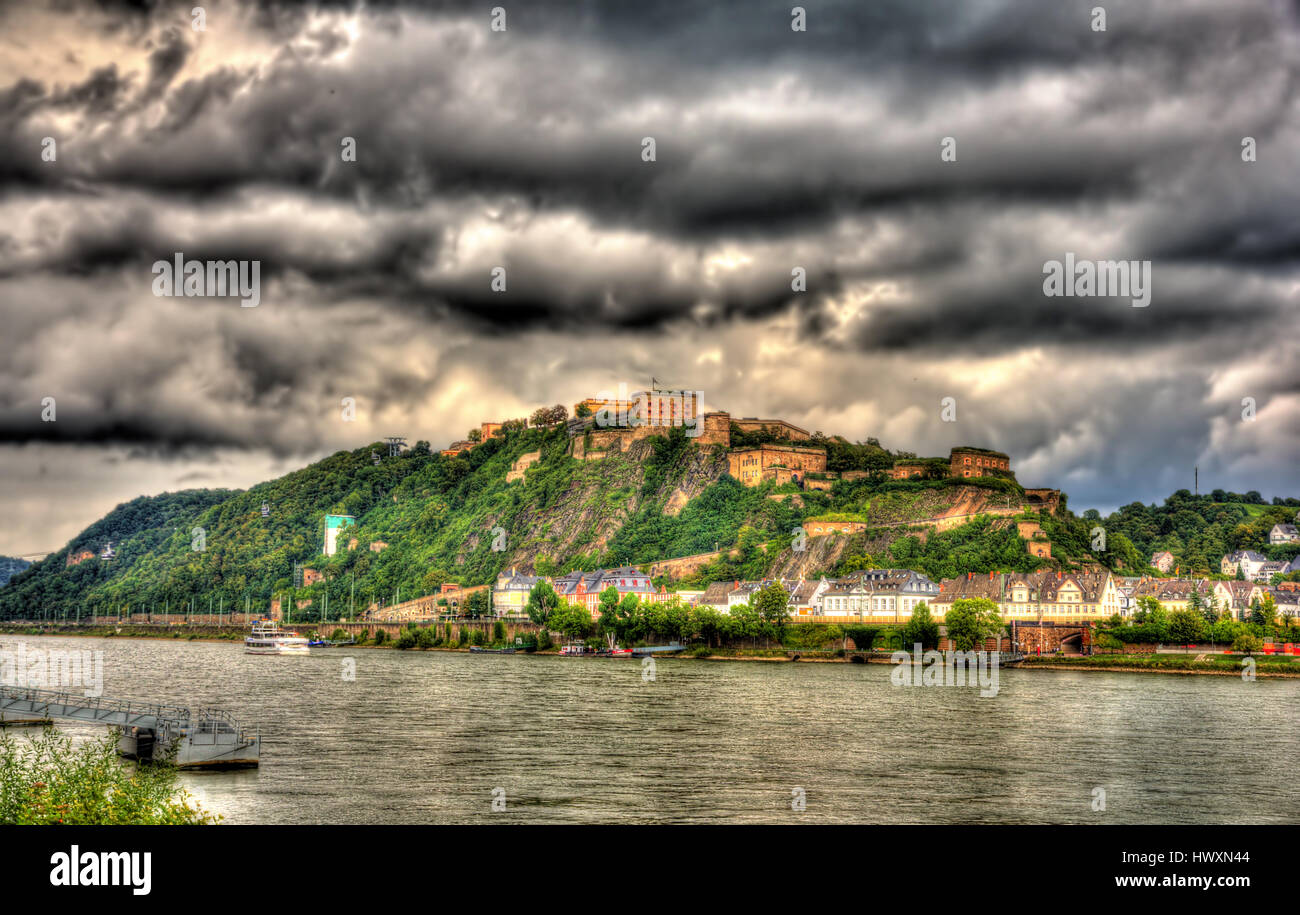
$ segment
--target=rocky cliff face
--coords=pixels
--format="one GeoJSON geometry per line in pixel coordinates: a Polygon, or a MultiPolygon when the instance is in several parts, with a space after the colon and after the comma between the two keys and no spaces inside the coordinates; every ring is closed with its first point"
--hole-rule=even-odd
{"type": "Polygon", "coordinates": [[[580,471],[572,473],[562,494],[550,503],[521,513],[508,531],[508,565],[531,569],[541,556],[562,561],[574,555],[599,553],[644,504],[663,505],[663,513],[674,516],[706,488],[721,478],[728,468],[725,454],[715,455],[712,449],[690,448],[665,472],[661,483],[651,492],[645,492],[646,464],[655,451],[652,441],[633,441],[624,452],[613,451],[600,460],[584,462],[580,471]]]}

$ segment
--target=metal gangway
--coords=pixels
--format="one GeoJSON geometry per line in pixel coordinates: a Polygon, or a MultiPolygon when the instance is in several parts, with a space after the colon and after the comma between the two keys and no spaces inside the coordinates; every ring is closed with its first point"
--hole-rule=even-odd
{"type": "MultiPolygon", "coordinates": [[[[257,730],[243,727],[226,711],[215,708],[201,708],[194,710],[184,707],[99,697],[88,697],[74,693],[7,686],[0,686],[0,719],[38,720],[63,719],[122,728],[123,733],[151,735],[150,746],[155,742],[165,746],[176,740],[183,741],[180,765],[221,764],[221,756],[230,756],[230,748],[236,751],[251,747],[254,760],[261,740],[257,730]]],[[[242,764],[247,764],[249,753],[237,754],[242,764]]]]}

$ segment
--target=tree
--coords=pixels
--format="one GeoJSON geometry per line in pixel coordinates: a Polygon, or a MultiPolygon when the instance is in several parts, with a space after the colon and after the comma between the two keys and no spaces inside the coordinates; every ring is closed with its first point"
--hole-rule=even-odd
{"type": "Polygon", "coordinates": [[[488,614],[490,607],[490,600],[488,591],[485,588],[470,594],[465,604],[467,614],[472,618],[478,618],[488,614]]]}
{"type": "Polygon", "coordinates": [[[1241,624],[1227,618],[1218,621],[1209,628],[1209,639],[1216,644],[1232,644],[1238,635],[1243,629],[1241,624]]]}
{"type": "Polygon", "coordinates": [[[446,580],[446,575],[442,570],[434,568],[427,571],[421,580],[421,585],[424,591],[431,593],[437,591],[446,580]]]}
{"type": "Polygon", "coordinates": [[[598,598],[598,606],[603,618],[607,616],[613,618],[617,618],[617,612],[620,600],[620,596],[616,586],[611,584],[602,590],[598,598]]]}
{"type": "Polygon", "coordinates": [[[1207,597],[1201,614],[1206,624],[1212,624],[1220,617],[1220,608],[1218,600],[1211,592],[1207,597]]]}
{"type": "Polygon", "coordinates": [[[634,594],[628,594],[620,600],[619,593],[615,586],[610,585],[600,593],[598,600],[600,615],[597,625],[598,630],[606,636],[610,648],[614,648],[618,641],[625,641],[638,622],[639,598],[634,594]]]}
{"type": "Polygon", "coordinates": [[[563,602],[552,611],[546,624],[547,628],[560,632],[572,640],[584,639],[593,631],[593,622],[589,611],[583,606],[563,602]]]}
{"type": "Polygon", "coordinates": [[[703,605],[692,609],[692,629],[706,640],[707,644],[711,649],[714,645],[714,640],[719,637],[723,628],[723,615],[711,606],[703,605]]]}
{"type": "Polygon", "coordinates": [[[1265,594],[1263,598],[1252,601],[1250,618],[1252,623],[1263,628],[1266,632],[1274,626],[1276,615],[1276,605],[1271,595],[1265,594]]]}
{"type": "Polygon", "coordinates": [[[761,589],[755,594],[752,604],[761,620],[775,627],[779,641],[783,634],[789,618],[789,596],[784,586],[778,582],[772,582],[761,589]]]}
{"type": "Polygon", "coordinates": [[[1003,625],[997,604],[988,598],[957,599],[944,617],[948,636],[957,650],[967,651],[983,644],[984,640],[1000,632],[1003,625]]]}
{"type": "Polygon", "coordinates": [[[1146,624],[1153,614],[1161,610],[1161,606],[1158,600],[1152,595],[1143,595],[1137,598],[1137,608],[1134,614],[1134,622],[1139,625],[1146,624]]]}
{"type": "Polygon", "coordinates": [[[1204,639],[1206,632],[1206,622],[1201,614],[1189,608],[1176,611],[1171,615],[1169,623],[1169,632],[1172,639],[1177,642],[1184,644],[1194,643],[1204,639]]]}
{"type": "Polygon", "coordinates": [[[755,638],[760,632],[763,622],[762,618],[749,602],[745,602],[731,607],[726,615],[722,618],[724,627],[723,634],[730,639],[755,638]]]}
{"type": "Polygon", "coordinates": [[[481,430],[477,428],[473,428],[467,434],[467,440],[471,442],[478,443],[482,440],[481,430]]]}
{"type": "Polygon", "coordinates": [[[940,631],[938,623],[933,619],[926,603],[922,602],[913,611],[909,620],[902,628],[901,632],[904,645],[912,646],[918,643],[922,645],[923,649],[932,649],[938,645],[940,631]]]}
{"type": "Polygon", "coordinates": [[[560,599],[550,584],[544,581],[540,581],[534,585],[530,591],[527,604],[527,614],[534,623],[540,626],[546,624],[550,615],[559,604],[560,599]]]}
{"type": "Polygon", "coordinates": [[[567,410],[562,404],[557,404],[552,407],[539,407],[531,416],[531,424],[535,427],[542,427],[556,425],[564,423],[568,416],[567,410]]]}

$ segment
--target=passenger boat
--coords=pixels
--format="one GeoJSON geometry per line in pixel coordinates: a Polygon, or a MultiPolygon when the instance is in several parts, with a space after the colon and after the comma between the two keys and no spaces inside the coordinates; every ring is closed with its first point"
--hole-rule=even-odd
{"type": "Polygon", "coordinates": [[[472,653],[514,654],[517,650],[514,648],[488,648],[477,646],[471,646],[469,650],[472,653]]]}
{"type": "Polygon", "coordinates": [[[276,622],[269,620],[259,620],[253,624],[251,633],[245,640],[247,654],[309,654],[309,640],[301,637],[295,632],[281,629],[276,622]]]}

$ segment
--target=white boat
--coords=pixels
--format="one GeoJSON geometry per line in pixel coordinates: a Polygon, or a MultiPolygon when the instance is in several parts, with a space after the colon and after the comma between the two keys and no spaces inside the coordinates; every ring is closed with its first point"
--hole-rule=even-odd
{"type": "Polygon", "coordinates": [[[161,728],[152,729],[129,727],[123,729],[118,741],[118,751],[122,756],[147,761],[165,760],[174,752],[170,758],[178,768],[231,768],[259,766],[260,736],[256,731],[244,729],[223,713],[204,712],[201,717],[183,721],[164,721],[161,728]]]}
{"type": "Polygon", "coordinates": [[[309,654],[309,640],[301,637],[295,632],[281,629],[276,622],[269,620],[260,620],[254,623],[251,633],[245,640],[247,654],[299,654],[304,655],[309,654]]]}

